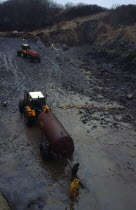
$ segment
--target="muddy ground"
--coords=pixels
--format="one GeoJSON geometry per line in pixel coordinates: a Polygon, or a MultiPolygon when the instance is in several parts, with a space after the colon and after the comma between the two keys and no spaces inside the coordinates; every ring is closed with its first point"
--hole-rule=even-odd
{"type": "Polygon", "coordinates": [[[94,56],[90,55],[91,46],[85,46],[74,47],[64,50],[61,46],[57,46],[53,49],[46,47],[39,41],[36,43],[26,42],[42,54],[42,60],[40,64],[36,63],[32,63],[25,59],[16,56],[16,51],[25,40],[19,39],[12,39],[0,38],[0,87],[1,102],[24,80],[23,84],[7,99],[8,107],[0,107],[1,114],[0,123],[0,190],[7,198],[15,210],[40,209],[47,210],[76,209],[80,210],[84,209],[89,210],[135,210],[136,202],[135,196],[136,190],[136,157],[135,104],[136,100],[134,80],[125,79],[121,73],[117,78],[115,72],[120,72],[119,67],[114,63],[109,63],[104,60],[94,56]],[[73,138],[75,145],[75,150],[71,164],[80,162],[80,168],[78,174],[87,189],[80,189],[80,195],[75,202],[70,201],[69,196],[70,174],[70,169],[65,161],[58,161],[51,163],[42,161],[39,152],[39,143],[43,141],[43,137],[38,127],[26,128],[23,117],[18,110],[18,102],[23,96],[24,90],[30,91],[39,90],[48,95],[47,103],[49,104],[55,114],[73,138]],[[90,105],[95,108],[76,109],[78,108],[66,109],[60,109],[58,106],[74,105],[90,105]],[[130,98],[126,94],[132,94],[130,98]]]}

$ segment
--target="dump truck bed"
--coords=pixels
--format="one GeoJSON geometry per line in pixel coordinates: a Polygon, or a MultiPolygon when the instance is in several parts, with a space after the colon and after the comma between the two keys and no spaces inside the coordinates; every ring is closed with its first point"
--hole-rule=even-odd
{"type": "Polygon", "coordinates": [[[30,48],[27,52],[28,54],[34,57],[40,57],[40,54],[37,52],[31,49],[30,48]]]}

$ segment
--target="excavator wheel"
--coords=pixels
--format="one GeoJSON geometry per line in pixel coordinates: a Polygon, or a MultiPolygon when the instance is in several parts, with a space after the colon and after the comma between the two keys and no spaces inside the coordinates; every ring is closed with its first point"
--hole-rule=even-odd
{"type": "Polygon", "coordinates": [[[25,56],[23,52],[21,52],[21,57],[24,58],[25,56]]]}
{"type": "Polygon", "coordinates": [[[21,55],[21,51],[18,50],[17,52],[17,56],[20,56],[21,55]]]}
{"type": "Polygon", "coordinates": [[[41,62],[41,58],[38,58],[37,61],[39,64],[41,62]]]}
{"type": "Polygon", "coordinates": [[[19,109],[20,113],[24,113],[24,107],[25,103],[24,105],[24,100],[20,100],[19,103],[19,109]]]}
{"type": "Polygon", "coordinates": [[[34,124],[34,119],[26,113],[24,113],[25,124],[28,126],[33,126],[34,124]]]}

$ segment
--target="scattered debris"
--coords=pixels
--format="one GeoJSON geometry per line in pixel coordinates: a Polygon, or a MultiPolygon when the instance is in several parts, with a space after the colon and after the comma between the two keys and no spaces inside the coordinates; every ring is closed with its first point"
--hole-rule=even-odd
{"type": "Polygon", "coordinates": [[[127,168],[133,171],[135,171],[134,168],[128,167],[127,168]]]}
{"type": "Polygon", "coordinates": [[[14,31],[11,33],[16,34],[18,33],[18,31],[14,31]]]}
{"type": "Polygon", "coordinates": [[[57,106],[58,108],[65,109],[71,109],[75,108],[80,109],[88,108],[92,109],[105,110],[115,110],[113,109],[118,110],[123,110],[127,108],[119,106],[110,107],[100,106],[86,105],[66,105],[64,106],[57,106]]]}
{"type": "Polygon", "coordinates": [[[37,198],[39,199],[32,201],[28,204],[28,208],[31,209],[35,209],[35,207],[38,207],[36,209],[39,208],[37,209],[42,209],[43,208],[45,204],[43,200],[41,198],[37,198]]]}
{"type": "Polygon", "coordinates": [[[134,94],[127,94],[127,99],[131,100],[134,96],[132,95],[134,94]]]}
{"type": "Polygon", "coordinates": [[[3,107],[7,106],[7,102],[5,100],[2,104],[3,107]]]}

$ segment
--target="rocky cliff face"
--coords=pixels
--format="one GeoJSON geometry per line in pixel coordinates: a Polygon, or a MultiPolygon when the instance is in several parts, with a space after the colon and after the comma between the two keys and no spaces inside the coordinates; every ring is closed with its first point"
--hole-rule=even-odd
{"type": "Polygon", "coordinates": [[[126,71],[131,71],[131,73],[136,73],[136,37],[134,36],[135,38],[131,39],[131,36],[135,34],[136,32],[136,26],[132,24],[131,28],[126,26],[127,27],[119,26],[116,28],[107,24],[102,20],[104,19],[97,18],[96,19],[90,20],[85,21],[81,23],[77,22],[77,23],[76,27],[70,27],[66,29],[61,29],[57,28],[57,30],[54,30],[50,32],[45,33],[43,32],[37,34],[37,35],[47,46],[52,43],[55,43],[63,45],[72,46],[84,44],[90,44],[91,48],[89,53],[96,56],[100,58],[102,58],[102,57],[108,61],[113,62],[113,61],[117,63],[126,71]],[[132,34],[130,33],[132,30],[132,34]],[[128,35],[129,32],[129,37],[128,35]]]}
{"type": "Polygon", "coordinates": [[[60,29],[47,33],[40,33],[36,35],[41,38],[45,43],[46,44],[48,45],[49,42],[53,42],[61,44],[66,44],[70,46],[73,46],[81,44],[88,43],[86,42],[93,44],[95,41],[97,37],[98,23],[98,21],[96,20],[90,20],[92,21],[87,21],[81,24],[82,25],[77,25],[77,27],[76,28],[68,29],[62,30],[64,29],[60,29]]]}

